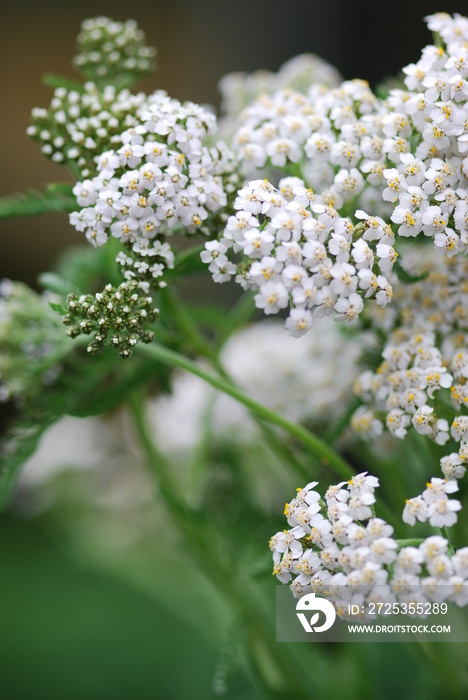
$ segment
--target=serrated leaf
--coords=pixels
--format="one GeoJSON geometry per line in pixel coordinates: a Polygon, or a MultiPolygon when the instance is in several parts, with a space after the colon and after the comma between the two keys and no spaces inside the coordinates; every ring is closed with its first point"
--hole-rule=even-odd
{"type": "Polygon", "coordinates": [[[244,636],[245,630],[241,620],[235,618],[221,647],[218,658],[215,665],[212,682],[212,689],[214,694],[218,697],[223,697],[228,694],[230,677],[236,667],[239,663],[241,646],[244,642],[244,636]]]}
{"type": "Polygon", "coordinates": [[[56,88],[64,87],[68,90],[72,90],[76,91],[80,93],[84,91],[84,86],[77,82],[65,77],[50,73],[47,73],[42,76],[42,80],[43,84],[55,90],[56,88]]]}
{"type": "Polygon", "coordinates": [[[73,194],[71,185],[61,184],[60,186],[54,185],[48,185],[43,191],[30,190],[26,192],[9,195],[5,197],[0,198],[0,220],[28,216],[33,216],[56,212],[71,212],[77,209],[77,204],[75,196],[73,194]]]}
{"type": "Polygon", "coordinates": [[[99,355],[88,355],[82,345],[66,359],[61,374],[53,386],[44,387],[43,391],[24,408],[22,413],[9,430],[0,450],[0,511],[4,508],[18,477],[21,467],[37,448],[40,439],[44,432],[64,415],[71,415],[79,417],[98,415],[111,411],[124,402],[129,395],[143,385],[148,389],[148,376],[160,391],[167,388],[168,372],[162,365],[159,369],[154,363],[134,358],[133,363],[125,363],[110,350],[99,355]]]}
{"type": "Polygon", "coordinates": [[[148,378],[155,379],[155,384],[161,387],[167,383],[167,371],[154,372],[154,365],[149,369],[150,363],[133,360],[134,361],[126,363],[110,348],[98,356],[94,355],[82,357],[80,363],[73,373],[69,372],[63,378],[61,390],[65,392],[68,397],[67,408],[66,412],[71,415],[82,417],[102,414],[111,411],[124,401],[128,395],[142,385],[148,386],[148,378]]]}
{"type": "MultiPolygon", "coordinates": [[[[42,288],[48,291],[65,296],[72,291],[70,283],[58,274],[49,272],[39,274],[38,281],[42,288]]],[[[51,308],[55,307],[51,304],[51,308]]]]}
{"type": "Polygon", "coordinates": [[[49,302],[49,305],[52,310],[62,315],[67,313],[68,309],[67,307],[61,304],[52,302],[49,302]]]}

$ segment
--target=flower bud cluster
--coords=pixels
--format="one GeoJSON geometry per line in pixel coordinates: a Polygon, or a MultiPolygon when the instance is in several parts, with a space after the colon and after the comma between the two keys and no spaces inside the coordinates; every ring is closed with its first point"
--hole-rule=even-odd
{"type": "Polygon", "coordinates": [[[93,295],[82,295],[78,297],[72,293],[68,295],[68,312],[63,318],[63,322],[67,327],[67,336],[74,338],[80,335],[87,335],[94,334],[93,340],[87,347],[88,352],[93,353],[101,352],[106,345],[116,348],[123,359],[129,358],[135,345],[140,342],[149,343],[154,339],[154,333],[146,327],[155,322],[159,314],[158,310],[152,306],[153,302],[152,297],[141,297],[137,282],[121,283],[117,289],[110,284],[106,285],[104,292],[93,295]]]}
{"type": "Polygon", "coordinates": [[[121,145],[120,134],[125,130],[138,124],[137,114],[148,98],[143,92],[133,96],[127,89],[118,91],[112,86],[106,86],[100,91],[93,82],[87,82],[81,92],[61,87],[56,89],[49,109],[34,108],[31,115],[32,123],[27,132],[32,139],[42,145],[42,153],[54,162],[75,164],[84,178],[97,174],[97,160],[99,155],[113,147],[121,145]]]}
{"type": "Polygon", "coordinates": [[[74,63],[88,80],[97,80],[108,85],[115,81],[119,82],[127,74],[137,77],[144,77],[152,74],[156,67],[156,49],[145,45],[145,35],[134,20],[128,20],[124,22],[114,21],[106,17],[97,17],[83,21],[77,40],[77,44],[79,52],[74,59],[74,63]]]}
{"type": "Polygon", "coordinates": [[[383,307],[391,301],[393,291],[392,286],[382,272],[390,272],[398,256],[392,245],[394,238],[391,228],[380,218],[369,217],[361,210],[356,214],[364,220],[356,226],[329,204],[326,197],[316,195],[297,178],[287,178],[280,181],[278,190],[266,180],[255,180],[239,191],[234,204],[237,214],[229,218],[222,238],[218,241],[210,241],[201,256],[207,264],[215,282],[223,283],[236,274],[236,281],[246,289],[256,289],[255,304],[268,315],[290,308],[285,326],[291,334],[297,337],[309,331],[314,316],[319,317],[336,313],[335,320],[350,323],[355,322],[364,307],[363,298],[372,297],[383,307]],[[241,253],[241,260],[235,264],[232,258],[241,253]]]}
{"type": "Polygon", "coordinates": [[[447,539],[439,536],[430,536],[417,546],[403,546],[393,536],[393,528],[383,520],[374,516],[375,489],[379,484],[378,479],[363,473],[329,488],[323,499],[315,489],[319,482],[312,482],[297,492],[296,496],[284,509],[290,529],[279,532],[271,538],[270,543],[274,564],[273,574],[283,583],[289,583],[294,596],[299,597],[312,592],[329,599],[333,604],[339,616],[345,618],[350,615],[350,605],[357,605],[366,617],[370,603],[401,603],[412,604],[414,612],[409,607],[409,614],[418,615],[416,605],[433,602],[451,601],[460,606],[468,604],[468,546],[450,555],[447,539]]]}

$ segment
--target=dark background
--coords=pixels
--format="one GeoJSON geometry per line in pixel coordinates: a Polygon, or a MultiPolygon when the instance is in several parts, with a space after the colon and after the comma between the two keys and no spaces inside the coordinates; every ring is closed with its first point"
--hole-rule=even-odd
{"type": "MultiPolygon", "coordinates": [[[[0,44],[0,64],[2,68],[2,83],[0,195],[68,178],[65,170],[42,157],[38,145],[31,142],[25,134],[32,106],[48,106],[52,91],[41,84],[41,76],[48,71],[76,78],[70,61],[75,53],[75,41],[82,19],[102,14],[120,20],[135,18],[146,34],[149,44],[158,47],[160,68],[157,75],[138,86],[146,91],[163,88],[176,98],[218,104],[217,82],[229,71],[267,69],[275,70],[286,60],[302,52],[314,52],[335,65],[347,79],[355,77],[365,78],[373,85],[418,58],[421,49],[431,38],[422,17],[434,11],[464,12],[467,3],[422,2],[364,3],[341,0],[287,0],[235,0],[138,0],[132,3],[121,1],[39,2],[23,1],[2,6],[2,40],[0,44]]],[[[66,214],[1,222],[2,252],[0,258],[0,277],[26,280],[33,285],[39,272],[50,268],[61,252],[70,245],[83,244],[83,237],[69,226],[66,214]]]]}

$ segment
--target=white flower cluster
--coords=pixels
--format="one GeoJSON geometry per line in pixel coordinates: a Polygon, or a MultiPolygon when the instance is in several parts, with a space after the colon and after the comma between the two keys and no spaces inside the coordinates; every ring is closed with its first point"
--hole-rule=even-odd
{"type": "Polygon", "coordinates": [[[449,425],[446,419],[437,419],[434,413],[433,401],[435,392],[442,388],[449,388],[454,378],[443,365],[441,353],[436,346],[436,337],[434,332],[406,332],[399,328],[385,347],[383,354],[384,362],[375,373],[369,370],[361,374],[355,384],[355,393],[365,398],[373,395],[378,402],[384,402],[387,411],[386,424],[390,432],[398,438],[402,438],[406,435],[408,427],[411,423],[419,434],[428,436],[438,444],[444,445],[449,438],[449,425]]]}
{"type": "Polygon", "coordinates": [[[128,280],[145,277],[152,281],[161,276],[165,267],[172,267],[173,255],[163,238],[172,234],[177,227],[186,233],[205,232],[208,217],[216,215],[227,203],[227,191],[236,187],[227,183],[232,171],[228,152],[222,143],[208,148],[203,141],[216,130],[216,120],[213,114],[193,103],[182,104],[161,90],[150,96],[144,108],[139,111],[139,125],[122,133],[120,147],[101,154],[98,161],[98,176],[78,183],[73,190],[82,209],[71,214],[70,221],[78,231],[84,231],[88,240],[96,246],[101,246],[107,241],[109,234],[120,240],[137,259],[134,263],[129,255],[119,258],[128,280]]]}
{"type": "Polygon", "coordinates": [[[419,61],[404,68],[406,90],[391,90],[388,100],[392,110],[388,117],[396,148],[386,155],[392,165],[383,172],[387,186],[383,195],[394,207],[391,219],[398,227],[398,235],[406,237],[422,235],[433,238],[435,249],[450,256],[466,251],[468,246],[468,55],[468,22],[466,18],[440,13],[427,18],[429,28],[438,34],[444,45],[426,45],[419,61]]]}
{"type": "Polygon", "coordinates": [[[451,555],[447,540],[439,536],[430,536],[417,546],[405,546],[393,537],[393,528],[383,520],[374,516],[375,489],[379,484],[377,478],[363,473],[346,482],[342,482],[328,489],[323,500],[315,489],[318,482],[312,482],[297,491],[296,497],[284,508],[290,529],[279,532],[270,539],[270,548],[273,552],[274,568],[273,572],[282,583],[288,583],[295,598],[313,592],[327,598],[332,602],[340,617],[348,617],[350,605],[358,605],[361,610],[371,603],[396,602],[415,605],[433,602],[451,601],[462,607],[468,603],[468,546],[451,555]]]}
{"type": "MultiPolygon", "coordinates": [[[[448,498],[450,494],[458,491],[458,483],[454,478],[446,479],[434,477],[426,484],[426,488],[421,495],[407,500],[403,513],[403,521],[413,526],[416,521],[423,522],[429,521],[432,526],[441,528],[453,526],[457,520],[456,512],[462,509],[461,503],[457,500],[448,498]]],[[[444,458],[446,466],[450,460],[450,466],[456,465],[460,476],[467,470],[462,465],[458,455],[454,454],[444,458]]]]}
{"type": "Polygon", "coordinates": [[[222,77],[218,86],[221,97],[221,111],[227,117],[236,118],[241,111],[261,95],[270,95],[284,89],[289,88],[305,94],[313,83],[331,87],[338,86],[342,79],[337,69],[320,57],[314,54],[300,54],[283,63],[276,73],[266,70],[261,70],[251,73],[239,72],[229,73],[222,77]]]}
{"type": "MultiPolygon", "coordinates": [[[[427,436],[439,444],[445,444],[450,436],[458,442],[468,441],[468,419],[459,413],[468,403],[468,354],[466,350],[468,339],[468,290],[466,283],[468,264],[465,258],[442,258],[430,250],[425,253],[426,263],[413,268],[422,273],[423,280],[406,285],[400,284],[395,291],[393,307],[393,329],[386,328],[386,340],[382,354],[383,360],[375,371],[367,370],[358,377],[353,390],[365,403],[383,414],[387,429],[398,438],[404,438],[411,424],[419,434],[427,436]],[[435,407],[436,392],[450,388],[453,419],[451,426],[446,419],[437,417],[435,407]]],[[[365,432],[365,427],[360,421],[360,417],[372,414],[367,408],[361,407],[352,422],[352,427],[365,432]]]]}
{"type": "MultiPolygon", "coordinates": [[[[285,328],[294,336],[301,336],[309,330],[314,316],[322,317],[336,312],[335,320],[353,323],[364,308],[363,297],[373,297],[381,307],[391,302],[393,291],[392,286],[382,272],[389,272],[397,258],[392,230],[381,218],[369,217],[361,210],[356,214],[364,220],[355,227],[349,218],[344,218],[328,202],[326,197],[316,195],[297,178],[287,178],[280,181],[278,190],[266,180],[253,181],[239,191],[234,204],[237,214],[229,218],[222,238],[218,241],[209,241],[201,257],[208,266],[215,282],[224,283],[234,275],[243,288],[256,290],[255,304],[268,315],[290,308],[285,328]],[[242,260],[237,265],[228,257],[242,252],[242,260]]],[[[360,178],[358,171],[344,171],[350,190],[360,178]]]]}
{"type": "Polygon", "coordinates": [[[124,22],[114,21],[104,16],[84,20],[77,41],[78,48],[80,52],[74,59],[74,63],[89,80],[102,79],[108,84],[115,80],[120,82],[125,74],[142,77],[152,74],[155,69],[156,48],[145,46],[145,35],[134,20],[128,20],[124,22]]]}
{"type": "MultiPolygon", "coordinates": [[[[216,281],[222,282],[237,274],[237,280],[247,287],[260,288],[256,303],[270,314],[292,305],[288,322],[291,332],[300,334],[310,328],[312,307],[317,306],[322,315],[321,287],[325,287],[326,303],[337,311],[339,318],[355,319],[362,307],[362,299],[355,295],[357,288],[367,295],[378,293],[383,303],[391,285],[373,269],[375,253],[380,257],[380,270],[390,269],[396,258],[393,242],[394,232],[402,239],[422,235],[433,238],[435,249],[451,257],[465,250],[468,244],[468,30],[467,19],[439,13],[428,18],[429,27],[442,37],[444,47],[426,46],[419,62],[404,69],[406,88],[391,90],[387,100],[378,100],[363,81],[346,81],[333,90],[314,85],[306,96],[289,89],[260,97],[243,111],[239,118],[242,123],[234,138],[234,146],[246,172],[267,175],[274,169],[282,174],[294,175],[318,190],[314,206],[332,207],[342,217],[365,218],[383,239],[375,252],[366,245],[366,239],[360,241],[348,220],[352,241],[339,231],[340,241],[338,266],[352,266],[346,270],[352,286],[343,292],[340,282],[331,277],[334,260],[329,265],[330,276],[324,280],[305,265],[305,271],[287,270],[301,282],[315,276],[319,281],[318,303],[303,298],[303,291],[289,280],[284,262],[277,254],[280,243],[273,219],[281,213],[290,220],[289,212],[277,212],[284,205],[275,191],[273,206],[262,196],[260,180],[255,180],[240,192],[236,205],[242,234],[227,229],[217,249],[214,243],[205,256],[216,281]],[[392,221],[392,229],[387,225],[385,239],[379,219],[366,215],[367,210],[392,221]],[[244,253],[244,261],[237,268],[226,254],[230,250],[244,253]],[[270,265],[267,271],[261,267],[263,259],[270,265]],[[293,292],[303,299],[297,304],[293,292]],[[331,300],[326,294],[332,288],[331,300]]],[[[302,194],[291,203],[296,209],[309,206],[312,196],[302,194]]],[[[422,408],[421,429],[428,429],[425,420],[427,409],[416,403],[415,410],[422,408]]],[[[285,242],[297,243],[292,232],[285,242]]],[[[329,261],[334,252],[328,249],[325,254],[329,261]]],[[[302,250],[297,255],[301,268],[302,250]]],[[[441,426],[436,435],[446,432],[441,426]]]]}
{"type": "MultiPolygon", "coordinates": [[[[389,106],[376,98],[365,81],[354,80],[344,82],[337,88],[327,89],[320,85],[312,85],[307,96],[291,90],[282,90],[270,96],[262,95],[239,115],[240,125],[233,139],[233,146],[248,175],[258,177],[258,169],[279,168],[286,174],[300,175],[308,185],[316,189],[327,203],[339,210],[348,202],[359,196],[359,208],[366,209],[372,207],[373,213],[384,214],[392,210],[382,199],[386,153],[395,148],[391,130],[387,125],[389,106]]],[[[354,214],[354,209],[350,203],[349,214],[354,214]]]]}
{"type": "Polygon", "coordinates": [[[132,94],[126,89],[118,91],[112,86],[106,86],[100,91],[93,82],[87,82],[81,91],[60,87],[55,90],[49,109],[34,108],[31,115],[32,123],[26,131],[33,140],[42,144],[41,152],[53,161],[59,163],[73,163],[77,165],[83,178],[97,173],[97,159],[101,153],[121,144],[119,137],[123,131],[138,124],[137,111],[145,104],[147,97],[144,93],[132,94]]]}
{"type": "Polygon", "coordinates": [[[63,416],[43,433],[36,450],[23,465],[16,489],[19,497],[11,504],[22,512],[32,511],[35,516],[57,502],[63,502],[65,493],[69,507],[73,502],[74,508],[68,511],[77,515],[81,524],[87,519],[96,539],[109,538],[115,547],[124,549],[141,536],[141,517],[144,512],[147,525],[154,520],[155,513],[153,492],[150,479],[136,456],[134,440],[131,424],[124,410],[114,410],[111,415],[85,417],[63,416]]]}
{"type": "MultiPolygon", "coordinates": [[[[220,359],[222,365],[235,382],[260,403],[296,422],[308,424],[329,421],[339,405],[345,405],[351,395],[352,382],[357,373],[357,361],[360,354],[360,340],[346,337],[346,355],[342,353],[343,339],[342,329],[330,320],[324,320],[319,334],[310,333],[299,343],[285,334],[281,323],[274,320],[266,320],[252,324],[232,335],[221,350],[220,359]]],[[[250,442],[258,438],[258,431],[252,418],[243,406],[226,395],[215,392],[200,378],[185,373],[174,375],[171,393],[154,398],[149,407],[150,422],[159,448],[169,453],[180,453],[186,460],[187,453],[194,452],[203,439],[209,425],[210,441],[230,439],[236,441],[250,442]]]]}

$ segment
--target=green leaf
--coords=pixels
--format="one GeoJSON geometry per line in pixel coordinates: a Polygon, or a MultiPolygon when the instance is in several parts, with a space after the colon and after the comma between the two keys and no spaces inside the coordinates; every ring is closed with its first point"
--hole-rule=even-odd
{"type": "Polygon", "coordinates": [[[429,272],[425,272],[417,275],[413,275],[404,268],[397,259],[393,269],[396,273],[400,281],[406,284],[411,284],[422,281],[427,278],[429,272]]]}
{"type": "Polygon", "coordinates": [[[225,640],[221,647],[214,671],[212,682],[212,689],[215,696],[220,697],[226,697],[230,689],[229,684],[230,678],[233,672],[240,662],[240,654],[242,643],[245,643],[245,629],[241,619],[236,618],[232,622],[225,640]]]}
{"type": "Polygon", "coordinates": [[[21,467],[35,451],[43,434],[57,419],[57,415],[39,410],[31,412],[18,418],[10,429],[0,451],[0,512],[4,508],[17,480],[21,467]]]}
{"type": "MultiPolygon", "coordinates": [[[[67,288],[63,293],[74,292],[78,294],[99,292],[108,283],[117,286],[124,280],[115,262],[116,255],[123,249],[120,243],[116,238],[110,238],[104,246],[96,248],[86,244],[67,250],[59,260],[56,268],[58,277],[66,281],[67,288]]],[[[45,277],[45,288],[49,288],[48,283],[49,277],[45,277]]],[[[51,291],[62,292],[58,290],[51,289],[51,291]]]]}
{"type": "Polygon", "coordinates": [[[175,269],[169,270],[165,273],[165,279],[176,277],[182,277],[191,274],[201,273],[207,271],[207,265],[201,261],[200,256],[201,252],[206,248],[203,246],[195,246],[177,255],[174,268],[175,269]]]}
{"type": "Polygon", "coordinates": [[[83,417],[110,412],[125,401],[130,393],[134,393],[138,387],[154,384],[154,391],[166,389],[168,382],[168,371],[161,365],[156,367],[151,361],[134,359],[132,363],[124,363],[112,350],[104,351],[100,356],[89,356],[84,347],[77,345],[65,360],[62,372],[53,386],[44,387],[40,395],[30,401],[8,431],[0,450],[0,511],[4,508],[13,489],[22,466],[35,451],[44,432],[64,415],[83,417]]]}
{"type": "Polygon", "coordinates": [[[254,318],[257,312],[253,299],[253,295],[248,292],[243,294],[226,314],[226,307],[210,304],[186,304],[186,307],[194,321],[211,332],[215,332],[221,346],[231,335],[245,326],[254,318]]]}
{"type": "Polygon", "coordinates": [[[77,204],[76,199],[72,192],[72,185],[68,185],[64,183],[47,185],[43,191],[30,190],[26,192],[10,195],[0,198],[0,220],[25,216],[33,216],[55,212],[71,212],[77,209],[77,204]]]}
{"type": "Polygon", "coordinates": [[[150,363],[141,361],[124,363],[120,357],[110,348],[98,356],[90,355],[83,357],[79,369],[73,374],[68,374],[64,379],[62,389],[68,397],[67,408],[67,414],[82,417],[102,414],[113,410],[124,401],[129,394],[134,392],[138,387],[151,384],[153,379],[155,387],[167,383],[163,375],[168,376],[166,371],[157,370],[155,374],[153,365],[150,371],[150,363]]]}
{"type": "MultiPolygon", "coordinates": [[[[118,92],[119,91],[125,89],[129,89],[133,87],[145,77],[139,74],[129,73],[114,79],[112,82],[118,92]]],[[[108,83],[106,80],[103,84],[104,88],[108,83]]]]}
{"type": "Polygon", "coordinates": [[[74,90],[80,93],[84,91],[83,85],[68,78],[50,73],[47,73],[42,76],[42,80],[43,84],[55,90],[57,88],[64,87],[68,90],[74,90]]]}
{"type": "MultiPolygon", "coordinates": [[[[66,281],[63,277],[55,273],[49,272],[39,274],[38,281],[42,288],[48,291],[65,296],[72,291],[70,283],[66,281]]],[[[51,303],[51,308],[55,308],[52,305],[51,303]]]]}
{"type": "Polygon", "coordinates": [[[60,314],[66,314],[68,310],[67,306],[58,303],[50,302],[49,301],[49,305],[52,310],[60,314]]]}

